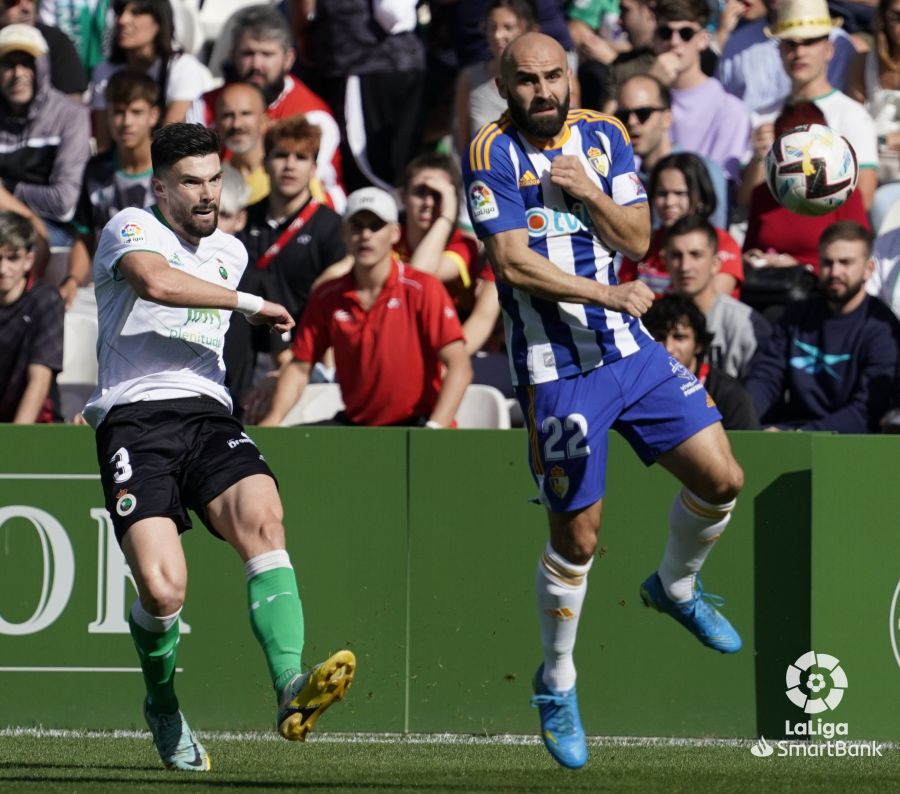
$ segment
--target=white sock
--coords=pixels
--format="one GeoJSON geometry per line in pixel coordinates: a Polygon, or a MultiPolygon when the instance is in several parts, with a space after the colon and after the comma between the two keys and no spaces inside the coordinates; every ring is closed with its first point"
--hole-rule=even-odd
{"type": "Polygon", "coordinates": [[[677,602],[689,601],[693,596],[695,578],[712,548],[729,523],[736,500],[720,505],[711,504],[701,499],[684,487],[673,502],[669,515],[669,535],[663,558],[657,571],[663,586],[670,598],[677,602]]]}
{"type": "Polygon", "coordinates": [[[577,565],[564,559],[548,544],[538,564],[536,581],[537,601],[544,661],[543,681],[546,686],[557,691],[568,691],[575,686],[576,674],[572,653],[574,648],[579,618],[587,587],[587,576],[594,559],[583,565],[577,565]]]}
{"type": "Polygon", "coordinates": [[[248,581],[257,575],[278,568],[292,568],[292,566],[288,552],[283,549],[279,549],[260,554],[246,561],[245,566],[245,572],[246,580],[248,581]]]}
{"type": "Polygon", "coordinates": [[[138,599],[133,604],[131,611],[131,615],[135,623],[146,631],[154,633],[165,633],[178,619],[182,610],[179,608],[176,612],[171,615],[165,616],[155,616],[148,613],[138,599]]]}

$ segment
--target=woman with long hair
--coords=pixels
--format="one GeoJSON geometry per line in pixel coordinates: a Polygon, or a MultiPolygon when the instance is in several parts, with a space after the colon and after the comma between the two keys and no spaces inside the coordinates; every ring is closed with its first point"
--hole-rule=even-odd
{"type": "MultiPolygon", "coordinates": [[[[639,261],[624,258],[618,273],[619,282],[643,280],[659,297],[669,291],[671,279],[662,252],[667,231],[680,218],[693,214],[709,220],[717,206],[716,194],[707,170],[700,156],[687,152],[677,152],[669,155],[658,162],[651,173],[649,187],[650,205],[662,224],[653,234],[647,254],[639,261]]],[[[726,230],[716,227],[720,268],[714,279],[717,291],[737,297],[743,280],[743,270],[740,247],[726,230]]]]}
{"type": "Polygon", "coordinates": [[[527,0],[491,0],[486,7],[484,22],[485,35],[492,57],[490,61],[473,64],[462,70],[457,81],[455,105],[455,139],[458,152],[466,151],[472,135],[483,125],[500,117],[507,109],[506,101],[501,97],[494,81],[499,74],[500,58],[507,45],[516,37],[535,28],[534,6],[527,0]]]}
{"type": "Polygon", "coordinates": [[[207,89],[211,80],[209,72],[194,56],[177,48],[174,38],[175,34],[174,17],[170,0],[114,0],[115,26],[110,57],[97,65],[90,85],[90,103],[94,135],[101,151],[109,147],[110,142],[106,112],[105,88],[111,75],[125,67],[147,73],[156,81],[160,90],[160,126],[184,120],[191,103],[207,89]]]}

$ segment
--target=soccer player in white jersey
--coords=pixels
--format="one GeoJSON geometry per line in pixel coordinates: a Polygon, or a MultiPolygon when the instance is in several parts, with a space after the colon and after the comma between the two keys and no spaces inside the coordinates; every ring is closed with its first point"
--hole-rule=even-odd
{"type": "Polygon", "coordinates": [[[99,384],[84,410],[85,419],[96,429],[97,451],[107,509],[139,592],[128,620],[148,690],[143,710],[161,758],[169,769],[208,771],[209,757],[180,712],[174,688],[180,613],[185,596],[187,571],[179,534],[192,526],[187,510],[193,509],[212,533],[234,546],[245,566],[250,624],[265,656],[276,694],[278,731],[287,739],[302,741],[324,709],[343,696],[353,677],[356,661],[351,651],[340,651],[305,674],[300,671],[304,621],[294,572],[285,546],[283,513],[274,478],[259,450],[231,414],[231,398],[224,386],[222,348],[232,310],[240,311],[253,323],[270,325],[278,334],[289,330],[294,322],[284,306],[235,290],[247,262],[247,252],[235,238],[216,229],[222,175],[217,134],[199,125],[173,124],[162,128],[152,140],[153,186],[157,203],[148,210],[129,208],[117,213],[103,230],[93,265],[99,320],[99,384]]]}
{"type": "Polygon", "coordinates": [[[577,703],[572,652],[601,519],[608,431],[612,427],[625,437],[646,464],[658,462],[674,474],[684,486],[670,508],[668,541],[660,566],[640,587],[645,604],[674,617],[704,644],[727,654],[740,650],[742,640],[727,620],[705,598],[696,573],[726,526],[743,481],[714,404],[694,375],[655,342],[637,319],[652,305],[653,294],[641,281],[617,285],[611,261],[616,250],[638,259],[649,246],[650,220],[646,196],[635,170],[628,132],[617,119],[588,110],[569,110],[569,74],[563,49],[545,34],[527,33],[512,42],[504,52],[498,86],[510,112],[477,132],[463,161],[469,212],[495,269],[506,329],[512,373],[529,431],[531,467],[549,518],[550,541],[539,560],[536,587],[543,659],[533,683],[545,746],[559,763],[572,769],[585,765],[588,755],[577,703]]]}

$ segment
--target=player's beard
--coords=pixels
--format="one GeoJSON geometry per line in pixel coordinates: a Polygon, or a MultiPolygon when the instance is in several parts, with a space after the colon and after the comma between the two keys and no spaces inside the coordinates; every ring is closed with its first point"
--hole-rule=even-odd
{"type": "Polygon", "coordinates": [[[218,226],[218,217],[219,209],[217,201],[206,205],[196,205],[188,207],[182,207],[170,206],[170,212],[172,216],[173,225],[179,227],[190,236],[203,238],[212,235],[218,226]],[[211,208],[213,213],[201,219],[194,215],[193,211],[201,206],[211,208]]]}
{"type": "Polygon", "coordinates": [[[527,109],[510,93],[508,97],[508,107],[510,115],[517,128],[535,138],[542,139],[554,138],[561,130],[569,111],[570,93],[568,90],[564,98],[560,103],[552,99],[535,97],[527,109]],[[557,113],[553,117],[537,118],[530,114],[548,109],[555,109],[557,113]]]}

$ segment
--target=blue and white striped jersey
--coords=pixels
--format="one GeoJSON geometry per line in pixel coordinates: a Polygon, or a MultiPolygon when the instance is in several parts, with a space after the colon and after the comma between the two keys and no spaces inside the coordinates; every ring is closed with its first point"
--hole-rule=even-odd
{"type": "MultiPolygon", "coordinates": [[[[481,128],[473,139],[463,163],[467,203],[476,232],[481,239],[512,229],[528,229],[529,246],[564,271],[611,285],[616,284],[612,252],[596,234],[586,207],[549,180],[552,159],[560,154],[580,157],[590,178],[619,205],[630,205],[648,201],[637,172],[627,131],[618,119],[592,110],[570,110],[560,148],[539,149],[511,124],[507,115],[481,128]]],[[[654,340],[637,319],[622,313],[593,306],[542,299],[512,288],[498,279],[497,283],[503,313],[513,379],[515,385],[546,382],[577,375],[634,353],[654,340]]]]}

